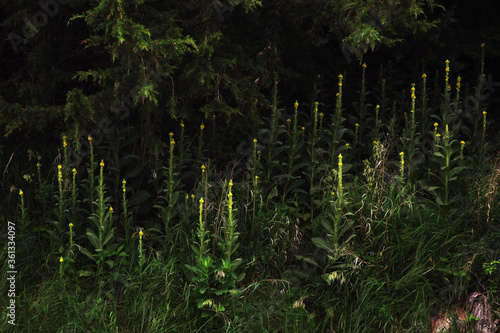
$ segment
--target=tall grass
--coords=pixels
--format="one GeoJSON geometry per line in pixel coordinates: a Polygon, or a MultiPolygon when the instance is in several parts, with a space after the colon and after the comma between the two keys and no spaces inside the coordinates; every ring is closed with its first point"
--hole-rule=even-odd
{"type": "MultiPolygon", "coordinates": [[[[109,155],[89,137],[89,156],[70,164],[66,151],[80,146],[63,138],[63,162],[51,169],[42,167],[40,161],[16,161],[11,167],[11,185],[19,189],[15,211],[9,212],[20,228],[18,239],[41,239],[19,255],[17,327],[23,331],[258,332],[395,332],[416,332],[429,329],[432,316],[446,308],[464,306],[467,294],[477,291],[487,294],[494,310],[498,315],[499,281],[493,273],[498,272],[499,237],[497,200],[498,160],[488,159],[495,147],[487,106],[479,92],[485,87],[481,72],[473,95],[462,92],[460,75],[453,95],[450,82],[455,76],[450,61],[445,62],[444,77],[434,78],[445,85],[434,95],[427,85],[431,75],[423,74],[421,83],[400,94],[391,87],[389,78],[383,77],[372,92],[366,78],[368,67],[362,64],[360,90],[353,110],[344,84],[350,73],[339,74],[335,105],[313,104],[308,112],[297,100],[293,105],[293,117],[282,119],[276,81],[268,108],[261,110],[252,103],[252,122],[245,150],[238,150],[233,138],[218,132],[213,118],[211,137],[206,135],[203,124],[192,133],[184,122],[170,132],[166,145],[159,141],[149,155],[152,160],[145,164],[134,154],[134,141],[109,155]],[[226,145],[234,151],[232,168],[220,164],[213,149],[226,145]],[[465,110],[464,99],[475,100],[475,110],[465,110]],[[402,96],[391,105],[388,96],[402,96]]],[[[130,128],[119,135],[136,137],[130,128]]],[[[0,322],[0,331],[11,329],[6,322],[0,322]]],[[[0,289],[5,293],[6,283],[3,275],[0,289]]]]}

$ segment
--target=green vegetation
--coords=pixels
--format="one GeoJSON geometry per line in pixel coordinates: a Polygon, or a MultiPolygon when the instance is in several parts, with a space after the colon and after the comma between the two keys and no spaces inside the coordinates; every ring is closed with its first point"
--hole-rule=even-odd
{"type": "MultiPolygon", "coordinates": [[[[133,168],[115,168],[106,146],[94,148],[93,137],[87,138],[91,153],[70,171],[65,160],[54,169],[42,165],[43,155],[26,163],[32,166],[24,175],[9,167],[19,186],[16,220],[19,271],[18,326],[26,328],[105,331],[110,330],[167,331],[300,331],[388,331],[392,329],[414,331],[427,325],[434,310],[463,303],[467,293],[480,288],[494,300],[498,299],[497,259],[499,210],[494,203],[499,197],[495,184],[498,177],[497,157],[478,165],[488,138],[481,128],[478,142],[473,140],[473,119],[463,118],[453,103],[443,95],[441,113],[430,116],[441,121],[420,134],[423,111],[415,100],[418,88],[412,87],[409,139],[399,131],[377,141],[377,132],[347,130],[356,127],[343,117],[341,76],[338,97],[331,124],[318,125],[318,103],[313,108],[313,116],[295,101],[293,118],[276,125],[279,108],[272,104],[273,113],[257,130],[267,134],[275,126],[273,141],[261,146],[258,139],[250,140],[240,154],[236,149],[231,156],[235,163],[219,171],[217,163],[200,160],[209,155],[206,141],[178,152],[172,131],[165,161],[153,160],[148,167],[123,150],[115,165],[127,165],[126,159],[135,159],[133,168]],[[149,177],[142,171],[155,165],[164,166],[164,172],[149,177]],[[418,152],[420,169],[412,171],[412,152],[418,152]],[[149,179],[148,192],[139,189],[142,179],[149,179]],[[372,154],[363,152],[363,143],[372,145],[372,154]],[[200,156],[196,161],[186,156],[200,156]]],[[[390,121],[381,115],[381,131],[390,131],[390,121]]],[[[74,149],[63,136],[62,148],[74,149]]],[[[183,125],[171,129],[184,136],[183,125]]],[[[231,140],[221,133],[212,140],[231,140]]],[[[124,140],[133,135],[133,129],[126,130],[124,140]]],[[[471,115],[485,120],[486,112],[471,115]]],[[[178,138],[186,142],[197,138],[178,138]]]]}
{"type": "MultiPolygon", "coordinates": [[[[397,44],[409,29],[422,33],[437,25],[436,11],[444,8],[431,0],[377,6],[378,1],[311,1],[306,8],[322,8],[318,15],[301,9],[299,2],[262,1],[240,0],[207,4],[200,1],[135,1],[75,1],[59,7],[47,25],[36,28],[25,42],[14,44],[29,59],[7,58],[16,65],[10,75],[33,71],[34,78],[48,75],[49,68],[37,56],[49,50],[43,39],[53,42],[53,31],[62,20],[76,36],[62,35],[64,49],[51,55],[61,61],[66,55],[81,65],[56,67],[58,78],[41,82],[29,79],[1,82],[0,109],[4,136],[1,142],[2,179],[1,242],[0,302],[2,318],[8,318],[9,271],[15,270],[15,328],[6,320],[0,321],[1,332],[428,332],[442,313],[466,307],[467,298],[476,291],[487,297],[493,320],[500,318],[500,211],[498,138],[493,109],[488,105],[492,86],[485,73],[485,44],[476,45],[477,69],[461,73],[443,56],[435,73],[417,63],[414,77],[386,62],[372,69],[369,61],[336,67],[290,69],[283,53],[279,58],[271,32],[286,28],[258,25],[274,15],[291,30],[290,22],[309,23],[311,45],[326,47],[336,40],[361,60],[370,49],[397,44]],[[260,33],[270,38],[264,52],[253,44],[260,33]],[[236,43],[251,27],[237,24],[241,20],[259,29],[236,43]],[[71,25],[90,28],[83,34],[71,25]],[[65,43],[77,40],[74,51],[65,43]]],[[[477,320],[469,308],[463,326],[471,332],[477,320]]],[[[20,1],[10,9],[29,5],[20,1]]],[[[293,60],[306,67],[305,58],[293,60]]],[[[14,26],[16,14],[6,21],[14,26]]]]}

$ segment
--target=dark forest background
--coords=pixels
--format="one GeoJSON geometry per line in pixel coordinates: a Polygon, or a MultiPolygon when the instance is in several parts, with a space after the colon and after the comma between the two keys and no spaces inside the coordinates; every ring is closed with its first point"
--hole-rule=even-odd
{"type": "Polygon", "coordinates": [[[275,79],[280,81],[282,101],[320,99],[325,104],[334,104],[337,74],[352,70],[353,77],[347,84],[358,84],[354,74],[360,72],[360,61],[368,64],[368,82],[373,84],[377,81],[379,66],[391,63],[401,82],[415,81],[423,71],[432,72],[442,68],[444,59],[451,59],[453,72],[469,78],[479,71],[480,61],[479,44],[486,43],[486,73],[498,73],[498,7],[494,1],[355,1],[270,1],[263,3],[256,1],[158,1],[94,2],[70,0],[61,2],[47,1],[47,15],[36,1],[10,1],[2,4],[1,86],[2,120],[6,138],[28,139],[42,130],[57,140],[69,125],[89,126],[90,112],[96,115],[95,121],[111,112],[109,102],[138,85],[138,91],[132,98],[142,100],[139,113],[145,118],[154,116],[156,120],[150,132],[167,130],[170,119],[202,119],[216,115],[219,121],[232,121],[237,133],[248,130],[239,127],[242,118],[248,115],[255,100],[259,100],[259,109],[265,113],[275,79]],[[152,82],[145,69],[164,72],[169,78],[153,89],[147,88],[152,82]]]}

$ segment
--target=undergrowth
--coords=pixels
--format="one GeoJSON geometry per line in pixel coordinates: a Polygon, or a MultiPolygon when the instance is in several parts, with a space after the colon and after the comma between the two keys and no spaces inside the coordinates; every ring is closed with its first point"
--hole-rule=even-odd
{"type": "MultiPolygon", "coordinates": [[[[464,305],[468,295],[476,290],[488,296],[495,318],[499,310],[499,259],[498,158],[490,125],[483,72],[468,95],[461,90],[461,78],[450,71],[452,65],[446,60],[442,75],[423,74],[420,82],[409,83],[404,93],[391,91],[391,82],[384,75],[371,92],[363,64],[358,101],[347,101],[343,84],[349,73],[338,75],[336,105],[293,103],[291,108],[281,108],[277,80],[265,116],[254,114],[246,141],[235,142],[214,118],[192,127],[180,120],[169,132],[167,143],[154,139],[146,152],[140,151],[138,131],[130,127],[103,134],[101,138],[85,137],[77,127],[63,133],[58,153],[31,151],[26,157],[9,161],[5,182],[13,187],[5,202],[2,232],[2,258],[8,258],[7,220],[15,223],[16,293],[16,327],[17,331],[98,332],[412,332],[429,331],[432,318],[442,311],[464,305]]],[[[7,295],[7,260],[3,261],[0,289],[7,295]]],[[[13,328],[3,319],[0,330],[6,332],[13,328]]],[[[2,300],[2,317],[8,316],[7,304],[2,300]]]]}

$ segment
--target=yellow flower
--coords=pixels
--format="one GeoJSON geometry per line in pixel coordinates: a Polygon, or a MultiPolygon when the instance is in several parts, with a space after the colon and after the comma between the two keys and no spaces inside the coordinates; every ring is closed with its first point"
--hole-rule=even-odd
{"type": "Polygon", "coordinates": [[[436,135],[437,138],[441,137],[441,136],[438,132],[436,135]]]}
{"type": "Polygon", "coordinates": [[[62,169],[62,165],[58,165],[58,170],[61,170],[62,169]]]}
{"type": "Polygon", "coordinates": [[[92,138],[89,134],[88,139],[88,141],[92,141],[92,138]]]}
{"type": "Polygon", "coordinates": [[[380,105],[376,105],[376,106],[377,111],[380,107],[380,105]]]}
{"type": "Polygon", "coordinates": [[[435,127],[439,126],[438,125],[438,123],[436,122],[432,125],[435,127]]]}
{"type": "Polygon", "coordinates": [[[459,143],[462,145],[465,145],[465,142],[463,140],[459,143]]]}
{"type": "Polygon", "coordinates": [[[170,142],[171,145],[175,145],[175,140],[173,140],[171,141],[170,142]]]}
{"type": "Polygon", "coordinates": [[[203,130],[204,130],[205,126],[203,123],[200,125],[200,129],[203,130]]]}
{"type": "Polygon", "coordinates": [[[253,142],[256,143],[257,143],[257,139],[253,139],[253,142]]]}
{"type": "Polygon", "coordinates": [[[232,179],[231,181],[230,179],[229,186],[231,186],[232,188],[233,184],[232,179]]]}
{"type": "Polygon", "coordinates": [[[22,196],[24,195],[24,193],[20,188],[19,193],[19,195],[22,196]]]}
{"type": "Polygon", "coordinates": [[[483,115],[486,115],[488,113],[485,111],[483,111],[483,115]]]}
{"type": "Polygon", "coordinates": [[[305,127],[301,127],[301,128],[304,132],[305,128],[305,127]]]}
{"type": "Polygon", "coordinates": [[[257,154],[261,154],[262,153],[259,149],[257,152],[257,154]]]}
{"type": "Polygon", "coordinates": [[[448,64],[451,62],[448,60],[444,61],[448,64]]]}
{"type": "Polygon", "coordinates": [[[256,174],[255,179],[259,179],[259,175],[258,177],[256,174]]]}
{"type": "Polygon", "coordinates": [[[126,184],[126,180],[124,179],[122,182],[123,186],[124,185],[126,184]]]}
{"type": "Polygon", "coordinates": [[[37,167],[41,167],[41,164],[39,163],[37,163],[37,167]]]}
{"type": "Polygon", "coordinates": [[[141,239],[144,234],[143,230],[140,230],[139,232],[140,238],[141,236],[141,239]]]}
{"type": "Polygon", "coordinates": [[[366,63],[365,63],[361,66],[364,68],[366,68],[366,63]]]}
{"type": "Polygon", "coordinates": [[[232,197],[234,195],[231,193],[232,192],[228,193],[228,197],[232,197]]]}
{"type": "Polygon", "coordinates": [[[374,145],[377,145],[378,143],[375,139],[373,142],[374,145]]]}
{"type": "Polygon", "coordinates": [[[348,148],[350,144],[348,143],[345,144],[348,148]]]}
{"type": "Polygon", "coordinates": [[[205,203],[204,202],[203,198],[200,198],[199,202],[201,203],[205,203]]]}
{"type": "Polygon", "coordinates": [[[110,206],[109,210],[112,214],[113,212],[113,208],[111,207],[110,206]]]}
{"type": "Polygon", "coordinates": [[[77,173],[77,172],[76,168],[73,168],[72,171],[75,176],[77,173]]]}
{"type": "Polygon", "coordinates": [[[191,198],[194,199],[195,197],[195,195],[193,194],[191,194],[191,198]]]}
{"type": "Polygon", "coordinates": [[[104,160],[101,160],[100,165],[102,167],[106,166],[105,165],[103,161],[104,160]]]}
{"type": "Polygon", "coordinates": [[[64,258],[61,256],[59,260],[61,263],[64,261],[64,258]]]}
{"type": "Polygon", "coordinates": [[[170,136],[172,137],[174,135],[173,132],[170,132],[169,135],[170,136]]]}
{"type": "Polygon", "coordinates": [[[297,101],[294,103],[294,108],[298,108],[299,105],[297,101]]]}
{"type": "Polygon", "coordinates": [[[289,117],[286,121],[290,123],[291,121],[291,119],[289,117]]]}
{"type": "Polygon", "coordinates": [[[73,223],[69,223],[69,227],[72,228],[73,227],[73,223]]]}
{"type": "Polygon", "coordinates": [[[360,126],[359,123],[355,123],[355,126],[358,127],[360,126]]]}
{"type": "Polygon", "coordinates": [[[483,44],[482,42],[481,47],[484,48],[485,44],[484,42],[483,44]]]}
{"type": "Polygon", "coordinates": [[[343,78],[343,75],[341,74],[340,73],[338,77],[340,78],[343,78]]]}
{"type": "Polygon", "coordinates": [[[428,76],[424,73],[422,76],[423,79],[424,77],[424,79],[428,76]]]}
{"type": "Polygon", "coordinates": [[[404,156],[404,152],[400,152],[399,154],[400,156],[404,156]]]}
{"type": "Polygon", "coordinates": [[[204,173],[206,168],[203,164],[201,167],[202,173],[204,173]]]}
{"type": "Polygon", "coordinates": [[[319,116],[322,117],[325,115],[322,113],[320,113],[319,116]]]}

